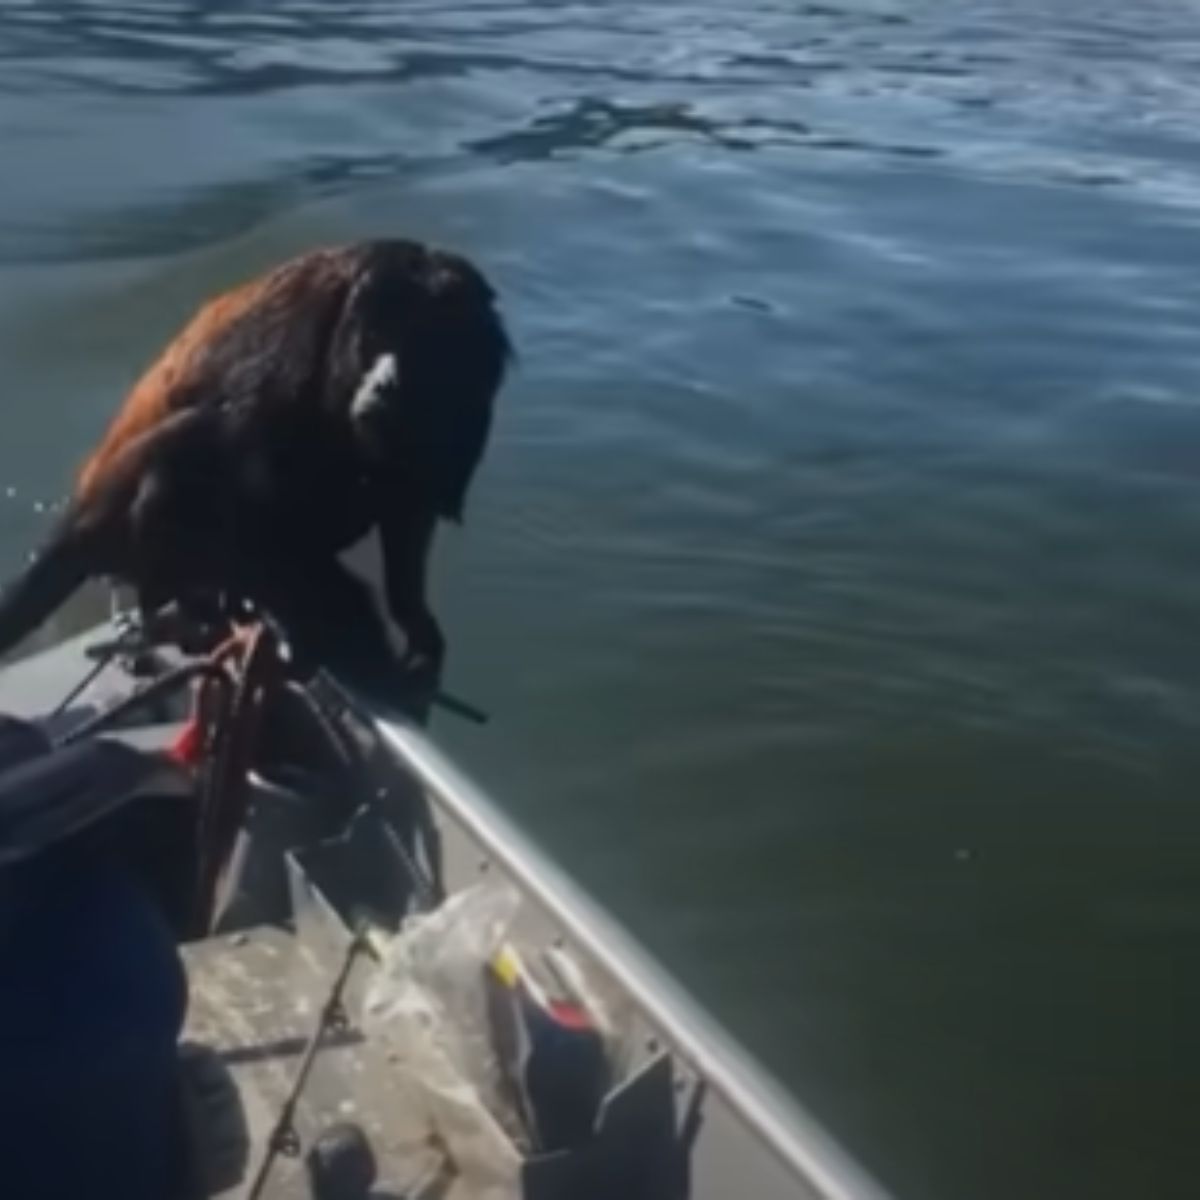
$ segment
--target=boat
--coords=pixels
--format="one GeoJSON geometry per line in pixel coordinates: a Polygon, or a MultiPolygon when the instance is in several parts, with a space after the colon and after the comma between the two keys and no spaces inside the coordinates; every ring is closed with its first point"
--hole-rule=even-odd
{"type": "MultiPolygon", "coordinates": [[[[427,727],[428,711],[384,715],[325,673],[303,681],[290,677],[282,637],[260,617],[202,645],[116,610],[108,621],[0,668],[0,917],[6,868],[137,809],[155,813],[159,887],[185,984],[177,1023],[164,1022],[158,1059],[98,1103],[78,1088],[78,1114],[53,1117],[72,1147],[60,1163],[83,1154],[69,1121],[112,1116],[153,1071],[174,1073],[170,1102],[150,1105],[145,1120],[172,1119],[170,1193],[181,1197],[458,1200],[736,1200],[885,1200],[881,1186],[443,751],[427,727]],[[161,830],[181,812],[187,849],[161,830]]],[[[122,1173],[90,1196],[160,1195],[132,1167],[158,1137],[142,1134],[119,1151],[122,1173]]],[[[3,1193],[55,1200],[60,1156],[53,1149],[28,1156],[34,1177],[3,1193]]],[[[104,972],[87,977],[87,949],[76,974],[78,1007],[101,1002],[104,972]]],[[[11,1169],[13,1114],[0,1099],[0,1174],[11,1169]]],[[[0,972],[0,1016],[4,1015],[4,984],[25,970],[10,941],[0,972]]],[[[69,1038],[73,1071],[90,1070],[87,1043],[69,1038]]],[[[140,966],[139,1006],[158,975],[140,966]]],[[[440,696],[441,707],[470,715],[471,707],[440,696]]]]}

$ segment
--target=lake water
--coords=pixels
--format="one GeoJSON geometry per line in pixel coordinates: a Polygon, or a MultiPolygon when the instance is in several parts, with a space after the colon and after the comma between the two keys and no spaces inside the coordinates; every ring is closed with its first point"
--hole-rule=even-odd
{"type": "Polygon", "coordinates": [[[1193,0],[752,2],[742,10],[705,0],[536,2],[22,3],[0,4],[0,344],[5,412],[0,450],[0,567],[13,571],[45,523],[33,504],[54,497],[146,359],[204,296],[311,244],[389,233],[429,238],[469,252],[498,284],[521,354],[465,527],[440,542],[436,593],[452,645],[448,683],[494,714],[484,729],[439,722],[449,745],[901,1198],[1185,1198],[1200,1194],[1200,819],[1194,783],[1200,763],[1200,485],[1200,7],[1193,0]]]}

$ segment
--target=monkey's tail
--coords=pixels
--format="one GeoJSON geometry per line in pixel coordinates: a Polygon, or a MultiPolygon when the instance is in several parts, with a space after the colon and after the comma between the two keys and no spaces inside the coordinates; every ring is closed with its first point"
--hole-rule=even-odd
{"type": "Polygon", "coordinates": [[[37,628],[81,586],[91,573],[86,544],[70,505],[31,560],[16,577],[0,591],[0,655],[4,654],[37,628]]]}

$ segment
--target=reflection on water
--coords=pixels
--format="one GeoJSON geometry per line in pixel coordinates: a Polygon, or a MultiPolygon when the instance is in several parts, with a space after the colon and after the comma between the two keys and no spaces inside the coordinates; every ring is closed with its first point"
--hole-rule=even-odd
{"type": "Polygon", "coordinates": [[[463,247],[497,280],[523,354],[465,530],[440,546],[438,595],[454,644],[449,683],[497,715],[483,732],[444,725],[443,736],[901,1195],[943,1198],[1190,1196],[1190,1117],[1200,1101],[1194,867],[1197,736],[1198,321],[1198,27],[1189,6],[923,0],[723,7],[708,0],[625,3],[10,3],[0,17],[0,340],[8,408],[0,489],[0,558],[15,566],[46,519],[30,502],[52,498],[146,359],[203,296],[313,243],[398,231],[463,247]]]}

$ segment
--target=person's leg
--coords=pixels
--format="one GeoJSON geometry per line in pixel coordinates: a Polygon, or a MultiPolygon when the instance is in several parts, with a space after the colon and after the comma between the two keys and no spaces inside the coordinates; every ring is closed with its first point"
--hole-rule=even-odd
{"type": "Polygon", "coordinates": [[[126,874],[101,862],[75,861],[66,870],[26,873],[14,896],[10,874],[5,927],[0,932],[0,1163],[5,1195],[74,1200],[84,1195],[101,1200],[159,1200],[168,1195],[179,1165],[177,1041],[186,1009],[186,981],[172,935],[156,906],[126,874]]]}

